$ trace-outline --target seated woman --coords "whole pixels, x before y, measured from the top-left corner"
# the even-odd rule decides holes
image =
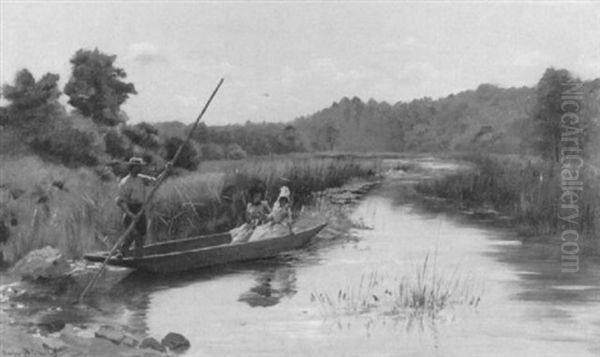
[[[269,215],[265,224],[256,227],[247,241],[257,241],[270,238],[281,237],[291,234],[293,235],[292,226],[292,214],[288,196],[281,196],[276,203],[273,210]]]
[[[249,239],[256,227],[266,222],[270,211],[268,203],[263,200],[263,193],[261,189],[256,187],[249,190],[250,201],[247,205],[246,210],[246,222],[239,227],[232,229],[230,232],[232,236],[232,243],[244,243]]]
[[[280,198],[285,197],[287,198],[289,206],[291,207],[292,204],[291,199],[291,193],[290,189],[286,186],[282,186],[280,189],[280,191],[279,195],[273,205],[273,210],[275,210],[279,208],[279,202]]]

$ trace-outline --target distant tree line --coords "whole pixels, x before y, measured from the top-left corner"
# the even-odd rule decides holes
[[[384,151],[423,152],[469,151],[474,152],[533,154],[557,159],[561,130],[561,115],[565,113],[561,106],[561,94],[578,83],[581,96],[581,126],[583,133],[581,145],[591,147],[585,152],[593,152],[598,138],[598,97],[600,93],[600,79],[580,81],[565,69],[548,68],[536,87],[502,88],[489,84],[482,84],[475,90],[468,90],[435,100],[428,97],[407,102],[399,102],[392,105],[372,100],[365,102],[358,98],[344,98],[328,107],[309,116],[298,118],[292,123],[301,135],[305,148],[310,151],[351,151],[380,152]]]
[[[285,123],[246,123],[242,125],[210,126],[201,123],[189,143],[185,145],[176,166],[193,171],[201,160],[241,159],[252,156],[308,151],[413,152],[468,151],[508,153],[534,153],[556,160],[560,129],[560,95],[565,91],[565,83],[577,81],[567,70],[548,68],[535,88],[502,88],[489,84],[438,99],[425,98],[391,104],[372,100],[365,102],[358,98],[344,98],[319,112]],[[72,68],[70,77],[62,90],[58,86],[59,75],[48,73],[37,79],[26,69],[17,72],[13,82],[2,85],[2,95],[8,104],[0,108],[0,127],[4,133],[2,139],[12,138],[26,149],[42,157],[70,166],[86,165],[91,166],[116,160],[125,160],[134,155],[145,157],[147,161],[158,164],[173,157],[191,126],[178,122],[128,124],[128,116],[121,108],[131,95],[137,94],[134,84],[126,81],[127,77],[125,70],[115,65],[116,57],[97,50],[80,49],[70,59]],[[596,147],[598,110],[596,100],[600,86],[600,78],[593,81],[581,82],[585,134],[582,139],[582,146]],[[72,110],[67,109],[59,100],[64,93]]]

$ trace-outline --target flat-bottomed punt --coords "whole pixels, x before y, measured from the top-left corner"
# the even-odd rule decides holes
[[[234,262],[251,260],[276,256],[283,252],[298,249],[304,246],[317,234],[324,228],[326,224],[322,224],[315,227],[298,232],[293,235],[271,238],[258,241],[235,244],[231,244],[232,237],[229,232],[149,244],[143,248],[143,257],[136,259],[129,257],[120,258],[112,257],[107,262],[112,265],[126,267],[147,271],[161,273],[188,271],[210,266],[219,265]],[[85,259],[95,262],[104,262],[109,252],[98,252],[84,255]]]

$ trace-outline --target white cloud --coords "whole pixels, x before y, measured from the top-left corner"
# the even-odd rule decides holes
[[[139,63],[143,65],[166,63],[168,62],[167,58],[155,44],[147,42],[143,42],[139,43],[134,43],[129,46],[128,51],[126,58]]]

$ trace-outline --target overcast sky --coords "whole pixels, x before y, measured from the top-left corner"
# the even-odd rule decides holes
[[[227,79],[206,118],[208,124],[242,123],[246,121],[285,121],[317,111],[346,96],[391,102],[429,96],[435,98],[488,83],[504,86],[534,85],[548,66],[565,67],[584,79],[600,77],[600,3],[494,3],[293,3],[280,1],[271,3],[132,2],[46,3],[5,2],[1,1],[1,83],[12,81],[17,70],[27,67],[38,77],[47,72],[60,73],[62,86],[69,77],[69,59],[78,48],[98,48],[104,52],[117,55],[117,65],[125,69],[138,91],[124,106],[132,122],[178,120],[191,123],[221,76]]]

